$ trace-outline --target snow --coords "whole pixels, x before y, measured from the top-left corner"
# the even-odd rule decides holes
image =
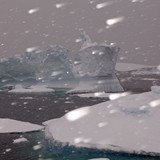
[[[19,143],[28,142],[28,140],[26,138],[22,137],[23,138],[14,139],[13,142],[15,144]]]
[[[156,153],[160,153],[160,141],[159,137],[160,131],[159,119],[160,113],[160,86],[153,86],[151,91],[144,93],[125,96],[121,98],[111,101],[104,102],[93,106],[84,107],[79,109],[74,110],[68,113],[62,117],[58,119],[51,120],[47,123],[47,126],[45,130],[46,136],[54,145],[55,140],[63,144],[67,144],[72,145],[79,147],[83,147],[105,149],[109,149],[117,151],[122,151],[134,153],[142,153],[144,152],[149,153],[151,152]]]
[[[54,92],[54,90],[50,88],[49,88],[45,85],[40,85],[32,86],[28,88],[25,88],[21,85],[16,85],[15,88],[7,92],[14,93],[43,93],[41,92],[45,93],[43,92],[50,92],[48,93],[53,92]]]
[[[100,3],[96,5],[97,10],[98,9],[101,9],[110,5],[111,4],[113,3],[110,2],[103,2],[105,3]]]
[[[30,9],[28,12],[28,14],[32,14],[37,12],[41,9],[39,8],[32,8],[34,9]]]
[[[39,47],[29,47],[31,48],[27,48],[26,51],[27,52],[32,52],[38,50]]]
[[[11,119],[4,118],[0,118],[0,133],[13,133],[17,132],[15,133],[29,132],[42,130],[44,127],[40,125],[33,124],[28,122],[19,121]]]
[[[58,9],[64,7],[66,4],[67,3],[59,3],[55,5],[57,9],[58,7]]]
[[[114,17],[116,18],[108,19],[106,22],[106,24],[110,26],[111,26],[118,23],[123,21],[125,18],[123,17]]]

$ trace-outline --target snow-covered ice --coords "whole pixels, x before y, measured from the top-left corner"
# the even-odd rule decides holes
[[[0,118],[0,133],[16,133],[29,132],[42,130],[45,127],[43,126],[34,124],[27,122],[19,121],[11,119],[4,118]]]
[[[160,86],[153,86],[150,92],[125,96],[121,98],[111,101],[104,102],[93,106],[80,108],[72,111],[63,116],[62,118],[51,120],[47,123],[46,122],[47,126],[45,131],[47,140],[48,138],[53,146],[55,141],[61,142],[63,144],[68,144],[73,145],[79,147],[83,147],[105,149],[128,152],[135,153],[133,152],[140,153],[160,153],[160,141],[159,137],[160,131],[159,119],[160,113]]]

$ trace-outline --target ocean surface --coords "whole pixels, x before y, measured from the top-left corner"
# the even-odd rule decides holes
[[[0,160],[86,160],[94,158],[107,158],[111,160],[160,160],[160,157],[152,156],[138,155],[109,151],[81,148],[78,149],[73,147],[63,147],[59,146],[59,147],[50,146],[46,140],[43,131],[39,131],[37,132],[24,133],[4,134],[0,134]],[[17,120],[21,121],[30,122],[36,124],[42,124],[42,122],[52,119],[61,117],[66,113],[74,109],[79,108],[85,106],[89,106],[103,102],[108,100],[108,98],[93,98],[77,97],[79,96],[65,94],[60,92],[61,93],[35,94],[24,94],[4,93],[0,93],[0,118],[8,118]],[[23,137],[29,141],[18,143],[13,143],[14,140]]]

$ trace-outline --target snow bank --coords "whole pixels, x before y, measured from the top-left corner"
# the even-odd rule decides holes
[[[13,133],[17,132],[15,133],[20,132],[20,133],[23,132],[29,132],[41,130],[44,128],[43,126],[30,123],[26,122],[19,121],[10,119],[2,119],[1,117],[0,122],[0,133]]]
[[[48,88],[48,87],[44,85],[40,85],[32,86],[28,88],[25,88],[21,85],[16,85],[15,88],[9,91],[11,93],[35,93],[50,92],[54,92],[54,90],[50,88]]]
[[[151,152],[156,153],[160,153],[160,138],[159,140],[160,130],[159,120],[160,114],[160,87],[154,85],[151,92],[148,92],[140,94],[130,95],[111,101],[104,102],[93,106],[77,109],[68,113],[61,118],[49,122],[45,130],[46,136],[50,140],[53,145],[55,141],[61,142],[65,144],[68,143],[75,146],[80,147],[84,147],[104,149],[109,149],[118,151],[133,152],[140,153],[145,152],[149,153]]]

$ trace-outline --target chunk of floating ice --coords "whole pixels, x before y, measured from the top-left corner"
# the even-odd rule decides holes
[[[62,117],[58,119],[50,121],[47,126],[45,132],[47,138],[66,144],[73,145],[77,147],[83,147],[110,150],[128,152],[126,153],[151,154],[149,153],[155,154],[160,153],[160,142],[159,138],[160,128],[159,122],[160,108],[160,102],[156,100],[160,100],[159,92],[149,91],[151,92],[147,92],[139,94],[128,95],[122,98],[97,104],[92,106],[84,107],[80,109],[77,109],[68,113]],[[71,115],[71,121],[67,119],[68,115]],[[154,89],[160,90],[160,86],[156,88],[154,85]]]
[[[17,138],[19,139],[14,139],[13,142],[14,144],[18,143],[27,142],[29,141],[25,138]]]
[[[28,132],[42,130],[44,127],[40,125],[33,124],[28,122],[24,122],[10,119],[2,119],[1,117],[0,122],[0,133],[16,133],[14,132],[18,133],[17,132],[21,133],[24,132]]]

